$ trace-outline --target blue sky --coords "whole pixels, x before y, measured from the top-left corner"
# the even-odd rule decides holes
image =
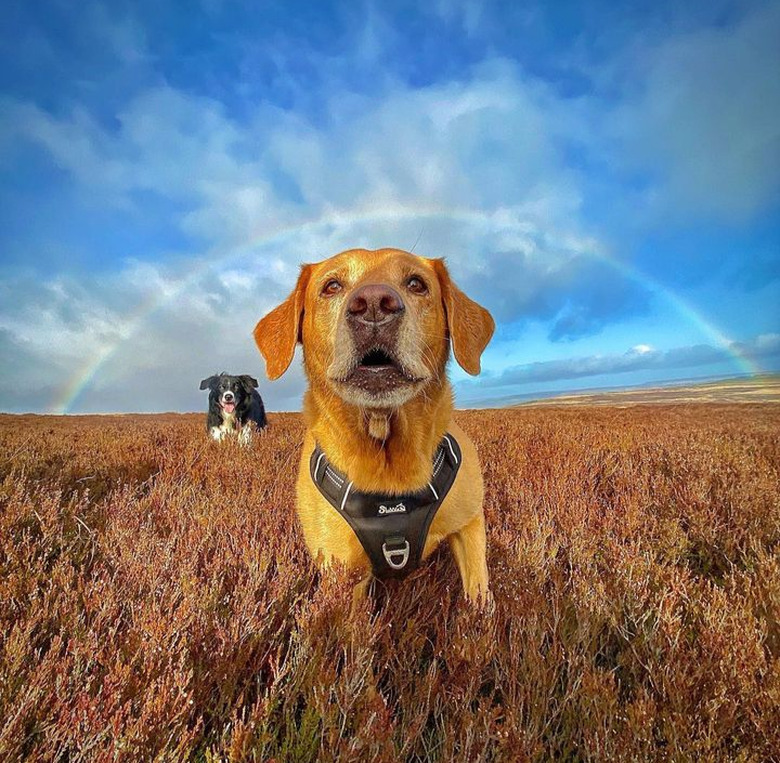
[[[305,383],[299,364],[279,382],[262,381],[263,366],[250,337],[255,321],[290,291],[299,262],[320,260],[345,248],[395,246],[446,259],[458,284],[494,312],[499,328],[476,381],[451,368],[459,405],[578,389],[780,370],[780,4],[765,2],[516,2],[350,3],[136,2],[12,2],[5,4],[0,39],[0,269],[0,410],[73,412],[197,410],[205,406],[197,382],[218,370],[257,374],[269,409],[296,409]]]

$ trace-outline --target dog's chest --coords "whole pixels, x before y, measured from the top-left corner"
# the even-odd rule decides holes
[[[228,413],[224,411],[221,411],[221,415],[222,423],[218,426],[211,427],[211,437],[216,440],[221,440],[225,437],[234,433],[240,429],[240,423],[234,413]]]

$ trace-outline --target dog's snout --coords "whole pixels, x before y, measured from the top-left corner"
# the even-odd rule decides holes
[[[234,399],[234,395],[232,392],[228,391],[226,392],[225,392],[223,398],[227,401],[231,401]]]
[[[391,287],[385,284],[366,284],[357,289],[351,296],[347,305],[347,319],[369,324],[382,324],[390,321],[400,316],[406,308],[399,293]]]

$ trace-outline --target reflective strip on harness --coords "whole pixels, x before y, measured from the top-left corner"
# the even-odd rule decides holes
[[[355,532],[371,562],[374,575],[381,578],[404,577],[419,566],[430,526],[437,511],[454,483],[462,458],[460,447],[452,434],[446,434],[433,454],[431,481],[418,492],[399,495],[365,492],[354,489],[352,481],[330,464],[322,449],[317,444],[310,458],[310,476],[322,495],[344,518]]]

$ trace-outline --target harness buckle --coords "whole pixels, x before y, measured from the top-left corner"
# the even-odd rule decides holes
[[[407,539],[400,536],[393,536],[386,539],[382,546],[382,552],[387,563],[393,570],[400,570],[404,568],[409,560],[410,550],[410,545]],[[400,561],[394,561],[393,557],[400,557]]]

